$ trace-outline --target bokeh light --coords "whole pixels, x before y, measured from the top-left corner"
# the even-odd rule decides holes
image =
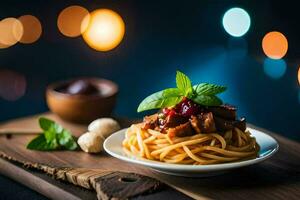
[[[108,51],[116,47],[122,40],[124,36],[125,32],[125,25],[120,15],[113,11],[108,9],[99,9],[90,13],[90,19],[89,24],[86,30],[83,34],[83,38],[89,46],[98,51]]]
[[[4,49],[10,47],[12,45],[8,45],[2,44],[0,41],[0,49]],[[0,27],[1,27],[1,26],[0,25]]]
[[[70,37],[75,37],[79,36],[84,32],[88,25],[89,21],[89,14],[88,10],[80,6],[74,5],[75,6],[70,6],[61,11],[58,17],[57,24],[58,28],[63,35]]]
[[[248,29],[249,30],[251,22],[249,14],[243,9],[241,8],[231,8],[224,14],[223,19],[223,26],[227,33],[235,37],[240,37],[247,33]]]
[[[22,23],[23,29],[23,34],[20,40],[21,43],[27,44],[32,43],[36,41],[40,38],[42,31],[42,27],[40,21],[35,16],[29,15],[24,15],[18,18],[18,20]]]
[[[0,97],[6,100],[10,101],[14,101],[18,99],[24,95],[26,91],[26,80],[24,76],[23,75],[13,71],[3,69],[5,70],[0,70]]]
[[[21,38],[23,34],[23,28],[22,24],[18,19],[10,17],[11,18],[6,18],[1,21],[0,22],[0,48],[6,48],[11,46],[17,43]]]
[[[262,46],[263,50],[266,55],[267,56],[274,59],[280,59],[286,55],[288,48],[288,42],[286,38],[282,33],[275,31],[271,32],[270,32],[265,35],[262,41]]]
[[[264,63],[264,70],[265,74],[274,79],[278,79],[282,77],[285,73],[287,66],[286,62],[282,59],[276,59],[265,58]]]

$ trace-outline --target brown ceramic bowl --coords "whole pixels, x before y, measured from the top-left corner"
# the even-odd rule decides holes
[[[79,78],[81,79],[76,79],[54,83],[48,86],[46,92],[46,98],[48,106],[51,111],[59,116],[63,119],[74,122],[79,123],[88,123],[100,117],[110,116],[116,103],[116,98],[118,91],[118,86],[111,81],[105,79],[93,78]],[[70,94],[65,91],[68,86],[77,80],[84,80],[88,81],[94,85],[101,92],[98,94],[89,95],[87,94]]]

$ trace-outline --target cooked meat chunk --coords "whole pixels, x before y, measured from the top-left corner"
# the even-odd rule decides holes
[[[199,128],[201,128],[200,121],[197,116],[193,115],[192,114],[190,121],[191,124],[196,133],[199,134],[201,133],[201,129]]]
[[[211,133],[216,131],[216,128],[214,120],[213,115],[210,111],[209,113],[202,113],[199,115],[195,116],[191,116],[191,117],[190,121],[192,126],[197,133]]]
[[[171,137],[177,136],[178,137],[182,137],[194,135],[195,133],[189,121],[185,123],[180,125],[173,128],[169,128],[168,131],[168,135]]]
[[[172,128],[178,126],[187,122],[188,122],[188,118],[176,113],[175,114],[169,115],[167,116],[161,125],[162,128]]]
[[[220,105],[222,106],[218,106],[208,107],[208,110],[212,112],[215,115],[213,116],[217,116],[225,119],[235,120],[236,118],[236,111],[237,111],[236,107],[229,105]]]
[[[214,120],[213,115],[210,111],[209,113],[203,113],[199,115],[198,116],[198,117],[202,123],[201,124],[201,128],[203,133],[211,133],[215,131],[216,131],[215,123]]]
[[[240,120],[228,120],[218,117],[214,117],[215,121],[216,127],[218,131],[226,131],[231,130],[235,127],[239,128],[240,130],[245,131],[246,127],[246,122],[244,118]]]
[[[212,133],[218,131],[223,132],[234,129],[236,127],[245,132],[246,127],[246,123],[244,118],[236,121],[236,108],[232,106],[228,105],[221,105],[223,106],[206,107],[200,114],[194,115],[189,116],[191,117],[184,116],[180,114],[173,110],[167,113],[161,112],[161,113],[148,116],[144,117],[142,129],[152,129],[157,130],[163,133],[167,133],[171,135],[180,137],[192,135],[198,133]]]
[[[225,131],[232,130],[233,128],[233,124],[232,120],[228,120],[218,117],[215,116],[214,120],[215,118],[215,121],[216,127],[218,131]]]
[[[246,129],[246,119],[244,118],[239,119],[241,120],[236,120],[234,124],[234,126],[241,130],[241,131],[245,131]]]
[[[155,129],[156,125],[157,127],[158,119],[158,114],[152,114],[154,115],[146,116],[145,116],[143,120],[143,124],[142,128],[146,130],[149,129]]]

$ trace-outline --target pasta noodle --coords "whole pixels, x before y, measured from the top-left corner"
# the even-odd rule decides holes
[[[223,134],[216,133],[202,134],[197,134],[192,136],[182,137],[171,137],[167,134],[162,133],[151,129],[145,130],[141,128],[141,124],[133,124],[126,132],[125,138],[123,142],[123,148],[125,153],[131,156],[149,159],[168,163],[181,164],[188,164],[201,165],[222,163],[248,159],[258,156],[259,146],[256,141],[247,130],[244,132],[236,128]]]

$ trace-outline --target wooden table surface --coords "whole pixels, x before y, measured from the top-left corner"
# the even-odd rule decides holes
[[[0,151],[1,151],[20,160],[25,161],[41,163],[61,167],[79,167],[109,169],[141,173],[158,179],[170,185],[180,191],[194,198],[201,199],[296,199],[300,199],[300,144],[278,135],[264,130],[266,132],[274,137],[278,140],[280,147],[279,152],[272,158],[262,163],[255,165],[235,170],[225,174],[213,177],[201,178],[189,178],[167,175],[156,172],[144,167],[124,162],[114,158],[104,153],[92,155],[79,151],[75,152],[69,151],[44,152],[26,150],[25,146],[30,140],[34,136],[30,135],[15,135],[10,138],[4,136],[0,136]],[[38,129],[37,119],[38,115],[10,121],[0,125],[0,130],[6,128]],[[42,115],[53,119],[72,131],[77,136],[83,133],[87,127],[73,124],[62,121],[52,114]],[[0,173],[8,173],[13,174],[14,170],[27,171],[10,163],[13,166],[7,167],[7,161],[0,160]],[[38,175],[33,174],[26,176],[34,176],[32,180],[41,179],[48,183],[49,187],[59,188],[55,180],[50,181]],[[39,184],[35,184],[31,181],[32,187],[40,193],[42,188],[38,188]],[[127,120],[121,120],[123,126],[126,126],[131,122]],[[69,190],[68,194],[76,196],[76,191]],[[26,183],[26,177],[19,181],[15,176],[19,182]],[[249,125],[250,127],[258,129],[260,128]]]

